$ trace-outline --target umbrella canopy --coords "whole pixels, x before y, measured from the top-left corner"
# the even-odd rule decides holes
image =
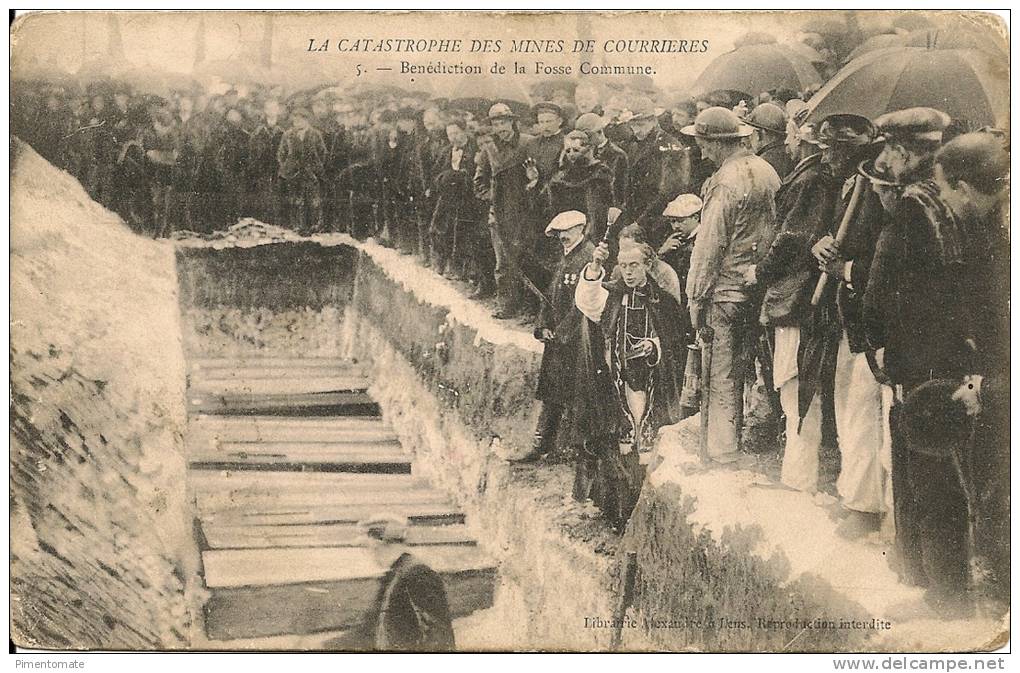
[[[762,92],[782,88],[800,90],[821,82],[821,77],[809,61],[784,45],[774,44],[753,44],[738,48],[730,52],[722,54],[711,62],[696,80],[691,93],[698,94],[716,90],[736,90],[756,95]]]
[[[789,42],[782,45],[789,49],[812,64],[823,64],[827,62],[826,56],[822,54],[814,48],[802,42]]]
[[[819,120],[830,114],[845,113],[859,114],[873,120],[886,112],[921,106],[941,110],[956,120],[966,121],[975,126],[992,125],[1004,128],[1009,116],[1009,70],[1006,62],[978,49],[930,49],[922,47],[901,47],[873,51],[858,57],[843,68],[813,96],[809,103],[809,120]]]
[[[891,34],[880,34],[869,38],[855,48],[847,57],[848,62],[866,53],[870,53],[879,49],[884,49],[903,46],[905,42],[905,36],[900,34],[893,33]]]

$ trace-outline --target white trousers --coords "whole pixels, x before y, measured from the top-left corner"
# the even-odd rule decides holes
[[[836,421],[841,461],[841,469],[836,486],[845,508],[861,512],[880,513],[888,511],[891,501],[891,446],[887,429],[888,413],[883,407],[883,388],[875,379],[864,353],[852,353],[844,333],[838,352],[834,395]]]
[[[780,401],[786,420],[786,440],[781,471],[781,483],[793,489],[813,493],[817,491],[821,437],[821,412],[820,395],[815,395],[801,424],[799,414],[799,382],[797,364],[797,354],[800,338],[800,329],[796,327],[777,327],[775,333],[774,374],[774,384],[780,392]]]

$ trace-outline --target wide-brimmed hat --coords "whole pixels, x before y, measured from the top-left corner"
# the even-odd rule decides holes
[[[698,138],[713,139],[741,138],[749,136],[754,131],[751,127],[742,123],[738,116],[731,110],[721,107],[711,107],[704,110],[697,115],[694,123],[681,129],[682,134]]]
[[[632,100],[629,109],[631,115],[628,121],[638,121],[652,119],[656,117],[655,108],[650,98],[646,96],[638,96]]]

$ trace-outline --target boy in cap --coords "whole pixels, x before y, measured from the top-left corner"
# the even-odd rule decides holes
[[[585,234],[587,220],[584,213],[574,210],[559,213],[550,222],[544,231],[546,236],[557,240],[562,251],[561,258],[554,270],[543,300],[534,337],[544,343],[544,347],[535,397],[543,403],[531,450],[521,461],[532,461],[555,449],[561,420],[573,401],[581,323],[584,318],[574,303],[574,291],[581,270],[591,258],[594,247]],[[565,435],[560,438],[560,446],[568,447],[583,442],[584,436]]]
[[[693,194],[681,194],[671,201],[663,211],[662,216],[666,226],[653,235],[653,240],[661,240],[658,249],[658,257],[676,271],[682,288],[686,283],[693,243],[697,235],[703,203],[699,197]],[[686,307],[686,296],[681,304]]]

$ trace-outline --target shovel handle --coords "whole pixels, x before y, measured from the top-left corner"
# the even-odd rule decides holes
[[[850,201],[840,223],[839,227],[835,236],[835,241],[837,245],[842,244],[847,235],[850,224],[855,214],[865,183],[865,179],[859,176],[857,176]],[[813,295],[811,299],[811,306],[817,306],[820,302],[830,277],[828,273],[823,272],[819,278]]]

